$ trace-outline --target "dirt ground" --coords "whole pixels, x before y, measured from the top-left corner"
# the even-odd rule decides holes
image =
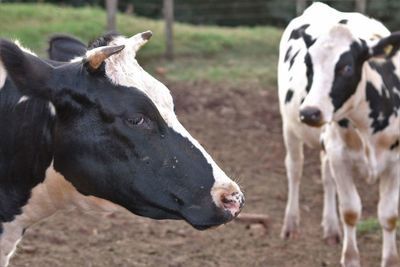
[[[168,83],[168,87],[173,91],[178,115],[185,126],[206,148],[223,169],[231,176],[239,181],[246,194],[246,204],[243,212],[255,212],[270,215],[271,223],[267,232],[257,226],[248,226],[234,222],[212,230],[201,232],[195,230],[185,223],[178,221],[155,221],[139,217],[128,213],[119,213],[106,216],[94,213],[86,214],[77,211],[61,212],[29,229],[11,262],[11,266],[35,266],[46,267],[69,266],[136,266],[203,267],[207,266],[232,267],[260,266],[293,267],[339,266],[340,246],[331,247],[324,244],[320,225],[322,196],[322,189],[319,172],[318,152],[306,149],[306,160],[301,192],[302,234],[298,240],[286,242],[279,238],[286,198],[286,177],[283,163],[284,155],[281,133],[281,124],[276,89],[238,88],[226,88],[205,83],[181,84]],[[381,236],[379,231],[360,236],[358,240],[361,253],[363,266],[379,267],[381,247]],[[375,216],[377,200],[377,186],[369,186],[360,181],[359,187],[363,202],[363,217]]]

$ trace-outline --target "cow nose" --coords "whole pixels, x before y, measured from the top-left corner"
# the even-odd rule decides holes
[[[300,110],[300,114],[299,114],[301,122],[314,127],[319,127],[323,125],[322,114],[320,110],[320,109],[313,107],[307,107]]]
[[[236,192],[222,192],[220,198],[220,206],[227,211],[229,211],[233,217],[235,217],[239,214],[241,210],[244,205],[245,200],[242,192],[234,191]]]

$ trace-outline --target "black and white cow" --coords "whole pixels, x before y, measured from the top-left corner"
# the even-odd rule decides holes
[[[0,266],[7,266],[11,255],[27,227],[61,209],[74,207],[107,211],[123,207],[135,214],[156,219],[182,219],[200,230],[225,223],[233,219],[240,211],[245,201],[239,187],[217,165],[206,151],[181,125],[174,112],[173,100],[168,89],[141,68],[135,58],[137,50],[151,37],[151,32],[145,32],[129,38],[118,36],[107,36],[98,40],[84,56],[69,63],[46,62],[12,42],[0,40],[0,246]]]
[[[359,254],[356,239],[356,225],[361,215],[361,202],[353,181],[355,177],[360,176],[373,183],[379,179],[380,199],[378,207],[378,217],[383,230],[383,245],[382,266],[400,266],[396,243],[396,224],[398,216],[398,205],[400,176],[400,54],[396,54],[400,44],[400,37],[398,33],[392,34],[379,22],[356,13],[341,13],[321,3],[315,3],[305,11],[303,15],[293,20],[286,29],[283,35],[280,47],[279,72],[279,93],[285,143],[287,151],[286,164],[289,182],[289,197],[282,234],[284,238],[296,235],[299,220],[298,195],[303,159],[303,142],[317,147],[321,141],[323,147],[321,154],[323,183],[325,192],[323,218],[322,222],[325,238],[336,240],[341,233],[336,212],[335,195],[337,189],[339,201],[339,207],[344,233],[343,248],[341,262],[344,267],[360,266]]]

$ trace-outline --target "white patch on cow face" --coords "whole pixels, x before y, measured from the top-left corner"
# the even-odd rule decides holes
[[[2,89],[5,83],[6,77],[7,77],[7,73],[2,62],[0,60],[0,90]]]
[[[125,45],[125,48],[119,53],[107,59],[105,67],[106,74],[113,83],[130,87],[135,87],[144,92],[154,103],[169,127],[173,129],[184,137],[190,140],[193,145],[202,152],[208,163],[212,166],[215,183],[212,192],[216,192],[223,188],[230,191],[233,187],[236,192],[240,192],[239,186],[234,182],[224,173],[200,144],[187,131],[178,120],[174,110],[174,106],[172,97],[168,88],[144,70],[135,59],[137,50],[147,42],[140,33],[130,38],[117,37],[108,45]],[[220,204],[220,195],[212,193],[213,198],[218,207]]]
[[[338,25],[332,28],[327,34],[321,36],[317,40],[314,45],[310,47],[309,52],[311,58],[314,71],[312,85],[310,91],[299,109],[304,109],[309,107],[318,108],[322,113],[322,121],[326,123],[340,118],[344,112],[352,106],[348,100],[338,111],[334,113],[334,107],[330,95],[334,82],[336,65],[341,55],[349,50],[352,43],[356,40],[346,26]],[[344,91],[347,88],[343,88]]]

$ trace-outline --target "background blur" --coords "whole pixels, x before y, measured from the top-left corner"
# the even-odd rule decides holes
[[[204,24],[226,26],[237,26],[246,25],[250,26],[259,25],[264,25],[285,26],[296,14],[296,0],[250,0],[246,1],[240,0],[174,0],[174,6],[175,16],[177,21],[195,24]],[[361,10],[365,13],[384,22],[386,26],[393,30],[400,28],[400,1],[396,0],[362,0],[365,10]],[[163,0],[118,0],[118,7],[121,12],[134,12],[135,14],[152,18],[162,18],[162,12]],[[79,7],[90,5],[93,6],[105,6],[105,1],[101,0],[65,0],[61,1],[53,0],[13,0],[3,0],[2,2],[41,2],[74,6]],[[323,0],[323,2],[339,10],[344,11],[351,12],[357,9],[357,1],[351,0]],[[314,1],[308,0],[299,0],[307,6]]]

